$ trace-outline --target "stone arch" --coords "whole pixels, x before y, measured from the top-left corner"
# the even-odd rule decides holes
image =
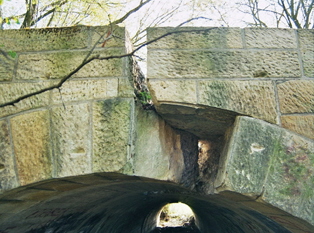
[[[0,195],[1,218],[0,231],[13,233],[20,232],[104,232],[120,233],[125,232],[147,233],[153,231],[156,226],[156,219],[160,210],[166,203],[171,202],[183,201],[193,208],[196,219],[196,224],[202,232],[226,232],[230,230],[234,232],[293,232],[297,229],[301,229],[305,232],[310,232],[314,229],[305,222],[266,204],[256,202],[254,199],[232,192],[226,192],[216,195],[204,196],[191,191],[173,183],[134,176],[130,176],[114,173],[99,173],[87,175],[47,180],[12,190]]]

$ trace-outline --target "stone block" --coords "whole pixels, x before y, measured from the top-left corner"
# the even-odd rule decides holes
[[[161,36],[177,31],[177,33],[172,34],[165,37],[147,46],[150,49],[191,49],[214,48],[242,48],[241,28],[199,28],[201,27],[195,28],[191,27],[171,28],[167,27],[165,28],[149,28],[147,32],[148,41],[152,40]]]
[[[88,104],[80,104],[78,105],[69,105],[52,108],[51,113],[52,122],[51,129],[52,145],[54,149],[53,152],[53,156],[56,165],[55,170],[57,177],[61,177],[79,175],[91,172],[91,143],[90,139],[91,135],[91,115]]]
[[[115,172],[113,171],[128,172],[126,170],[130,164],[129,152],[131,144],[130,139],[132,131],[132,123],[131,123],[133,104],[133,99],[122,99],[117,98],[113,99],[109,99],[102,101],[95,102],[93,106],[93,172]]]
[[[313,30],[309,30],[299,29],[298,31],[300,46],[301,53],[304,70],[304,75],[308,77],[314,77],[314,65],[313,67],[314,61],[314,32]]]
[[[124,77],[126,78],[119,78],[119,79],[118,89],[119,97],[124,98],[130,98],[135,96],[134,91],[134,89],[132,81],[129,80],[129,77]],[[112,97],[117,96],[116,94],[112,93],[110,96]],[[109,91],[111,91],[110,89]]]
[[[84,60],[88,52],[73,51],[71,52],[47,53],[21,54],[19,57],[17,73],[17,78],[28,80],[61,78],[69,74],[77,68]],[[96,59],[87,64],[71,77],[106,77],[123,76],[123,59],[117,59],[101,60]],[[105,50],[100,50],[92,54],[91,56],[101,55],[99,56],[104,57],[115,55],[120,55],[124,54],[124,49],[103,49]]]
[[[277,85],[281,113],[289,114],[292,113],[314,113],[314,81],[310,80],[291,80],[293,81],[288,81],[281,83]]]
[[[86,100],[102,99],[110,97],[114,97],[118,96],[118,78],[111,78],[109,79],[100,79],[82,80],[78,80],[68,81],[63,84],[60,90],[61,91],[54,89],[52,93],[52,103],[56,104],[66,102]]]
[[[306,50],[314,50],[314,32],[313,30],[303,29],[298,29],[298,33],[300,46],[301,51]]]
[[[48,111],[39,111],[13,117],[11,121],[12,136],[14,145],[14,150],[16,159],[16,163],[20,184],[23,185],[46,179],[51,178],[51,154],[49,134],[49,124]]]
[[[3,120],[1,121],[0,122],[0,192],[17,187],[18,185],[17,178],[17,174],[15,168],[15,162],[14,155],[12,149],[8,123],[8,122]]]
[[[297,40],[295,30],[291,29],[266,28],[246,28],[244,29],[245,35],[245,43],[247,48],[274,48],[278,49],[278,48],[282,49],[285,48],[292,49],[296,49],[297,47]]]
[[[304,70],[304,74],[306,77],[310,77],[313,78],[314,76],[314,65],[313,67],[314,61],[314,49],[312,50],[308,50],[301,52],[302,54],[302,59]]]
[[[50,86],[50,82],[46,82],[26,83],[18,82],[20,83],[4,83],[0,85],[0,103],[3,104],[18,98],[19,97],[33,92],[38,91],[49,86]],[[19,102],[13,106],[8,106],[1,109],[0,113],[0,117],[6,116],[26,110],[40,107],[45,106],[49,104],[49,91],[41,94],[30,97]]]
[[[236,112],[240,114],[252,116],[273,123],[277,123],[277,116],[275,94],[273,85],[271,81],[244,81],[216,80],[214,81],[199,81],[199,98],[198,103],[200,104]]]
[[[296,51],[266,50],[257,50],[253,51],[239,50],[227,51],[193,50],[148,50],[148,79],[157,79],[165,78],[169,79],[174,78],[218,78],[222,77],[231,78],[235,77],[242,78],[252,77],[257,78],[272,77],[277,78],[300,77],[301,73],[298,54]]]
[[[314,205],[314,178],[314,173],[313,169],[314,163],[314,142],[277,126],[262,121],[257,119],[246,117],[238,117],[229,144],[227,155],[221,161],[221,167],[226,169],[221,169],[217,180],[228,189],[244,194],[250,194],[260,198],[268,203],[305,220],[312,224],[314,223],[314,215],[313,211]]]
[[[275,145],[269,168],[269,173],[265,185],[265,189],[264,200],[269,203],[290,213],[307,221],[313,225],[314,223],[314,215],[313,211],[314,207],[314,173],[313,169],[314,163],[314,145],[313,141],[304,138],[284,130],[283,129],[282,136],[278,138],[274,145]]]
[[[180,142],[180,136],[153,111],[144,111],[138,108],[136,112],[136,117],[137,121],[136,126],[136,135],[134,161],[134,171],[135,175],[143,176],[163,180],[180,181],[184,167],[183,155],[182,154]]]
[[[16,58],[13,58],[6,54],[6,56],[4,56],[1,52],[0,54],[0,82],[5,81],[11,81],[13,78],[16,61]],[[2,51],[1,45],[0,48]]]
[[[154,99],[159,102],[170,102],[174,101],[180,103],[188,103],[195,104],[197,101],[196,85],[196,81],[194,80],[182,80],[178,81],[176,80],[169,80],[165,81],[161,80],[150,80],[148,84],[149,86],[150,91]]]
[[[314,133],[313,135],[314,129],[314,116],[313,114],[311,115],[287,115],[281,116],[281,122],[283,127],[288,129],[305,136],[309,138],[314,139]]]
[[[6,51],[12,50],[17,52],[36,51],[58,50],[65,49],[79,49],[86,48],[88,43],[89,28],[84,26],[79,26],[75,27],[53,28],[32,29],[14,30],[0,31],[1,44],[3,44],[3,49]]]

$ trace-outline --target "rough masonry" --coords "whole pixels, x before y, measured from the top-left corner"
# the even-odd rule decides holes
[[[72,176],[83,179],[80,175],[96,173],[106,177],[107,171],[171,181],[203,195],[225,196],[234,202],[241,201],[263,215],[276,213],[282,217],[269,218],[293,232],[310,232],[314,223],[314,169],[314,67],[314,30],[238,28],[180,28],[180,33],[174,32],[175,28],[150,28],[148,32],[148,41],[166,33],[170,35],[148,46],[147,65],[148,85],[156,110],[144,110],[135,93],[134,61],[129,57],[92,61],[78,72],[59,89],[55,89],[0,109],[0,191],[4,193],[0,200],[7,210],[20,201],[25,201],[25,208],[35,203],[42,205],[50,200],[50,194],[44,194],[38,200],[23,199],[23,192],[28,192],[38,182],[57,178],[56,187],[63,186],[62,178]],[[18,55],[14,57],[1,56],[0,75],[0,104],[10,101],[22,95],[53,85],[76,68],[96,45],[92,54],[103,57],[124,55],[131,50],[124,28],[114,27],[112,38],[102,48],[102,43],[109,27],[77,27],[0,31],[2,51],[14,51]],[[162,197],[158,206],[170,199]],[[173,199],[180,199],[180,193],[176,193]],[[159,212],[154,210],[152,219]]]

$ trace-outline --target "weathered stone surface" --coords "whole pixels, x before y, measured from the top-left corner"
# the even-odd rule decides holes
[[[58,50],[60,49],[79,49],[87,47],[88,39],[88,27],[82,26],[77,27],[51,28],[38,29],[8,30],[0,32],[1,44],[3,44],[3,48],[6,52],[10,50],[19,52],[32,51]]]
[[[39,111],[17,116],[11,119],[12,136],[14,145],[14,149],[16,161],[20,184],[23,185],[35,182],[41,180],[51,178],[51,164],[49,138],[49,128],[48,111]]]
[[[295,30],[289,29],[267,28],[246,28],[244,29],[245,35],[245,44],[247,48],[277,48],[275,49],[282,48],[291,48],[296,49],[297,47],[297,43]]]
[[[221,169],[219,172],[219,177],[216,182],[216,186],[222,186],[240,193],[246,193],[261,198],[267,202],[296,216],[304,219],[312,224],[314,223],[314,215],[313,211],[314,205],[314,179],[313,181],[314,173],[313,169],[314,161],[314,142],[306,139],[277,126],[255,119],[247,117],[238,117],[229,144],[229,148],[226,156],[221,161]]]
[[[39,90],[49,86],[51,84],[48,82],[39,82],[37,83],[4,83],[0,85],[0,103],[5,103],[13,100],[19,97]],[[26,110],[40,107],[48,105],[49,101],[49,92],[47,92],[37,95],[36,95],[21,101],[13,106],[8,106],[1,109],[0,113],[0,117],[1,117],[16,113]]]
[[[111,25],[110,27],[106,26],[102,26],[90,27],[91,33],[91,41],[90,46],[94,46],[98,41],[98,45],[95,47],[102,47],[103,43],[105,42],[104,48],[113,47],[124,47],[125,45],[125,39],[124,41],[125,35],[125,28],[121,27],[113,26]]]
[[[180,136],[153,111],[144,111],[140,109],[137,109],[136,114],[137,123],[136,124],[136,135],[134,161],[134,173],[137,175],[164,180],[180,181],[184,167],[183,157],[180,142]]]
[[[265,191],[264,200],[269,203],[308,221],[312,224],[314,223],[314,215],[313,211],[314,207],[314,173],[313,169],[314,163],[314,146],[313,142],[288,132],[282,131],[282,137],[279,137],[279,141],[275,142],[275,150],[273,156],[271,156],[271,162],[269,168],[269,173],[265,185]]]
[[[159,102],[163,102],[164,101],[169,102],[176,101],[174,102],[187,103],[196,103],[197,101],[196,85],[196,81],[192,80],[182,80],[178,81],[174,80],[169,80],[165,81],[161,80],[154,81],[156,80],[151,80],[148,84],[151,92],[154,98]]]
[[[1,60],[0,67],[0,82],[5,81],[11,81],[13,77],[14,73],[14,66],[16,62],[16,58],[14,59],[9,56],[10,55],[2,56],[4,55],[0,53],[0,62]],[[1,46],[0,49],[2,49]]]
[[[201,105],[185,105],[177,103],[169,103],[165,102],[155,106],[158,113],[165,120],[173,127],[187,131],[203,139],[216,139],[223,136],[228,129],[228,128],[232,126],[237,113],[218,108]]]
[[[281,116],[281,122],[283,127],[298,133],[312,139],[314,139],[314,133],[313,135],[314,129],[314,116],[313,114],[311,115],[289,115]]]
[[[53,157],[55,161],[55,172],[57,177],[61,177],[91,173],[91,143],[90,139],[91,135],[91,125],[90,112],[88,104],[80,104],[78,105],[69,105],[52,108],[52,124],[51,131],[53,151]]]
[[[131,144],[130,139],[130,135],[132,131],[132,123],[131,123],[133,103],[133,99],[122,99],[117,98],[96,102],[94,103],[93,110],[93,172],[107,171],[105,172],[112,171],[129,172],[130,162],[130,155],[129,153]]]
[[[69,102],[76,101],[87,100],[102,99],[110,97],[114,97],[118,96],[118,78],[112,78],[108,79],[103,79],[81,80],[76,80],[65,82],[62,86],[60,90],[54,90],[52,93],[52,103],[56,104],[57,103]]]
[[[7,121],[2,120],[1,122],[0,120],[0,192],[17,187],[18,186],[16,170],[15,169],[15,164],[10,137],[8,124]]]
[[[119,78],[119,79],[118,89],[119,97],[126,98],[134,97],[134,89],[131,82],[128,77],[124,77],[126,78]],[[114,93],[113,93],[109,96],[118,96]],[[109,91],[112,91],[112,89],[109,89]]]
[[[271,77],[279,78],[284,77],[300,77],[301,73],[298,55],[297,51],[277,51],[265,50],[247,51],[243,50],[227,51],[215,51],[201,50],[197,51],[185,50],[148,50],[148,79],[173,78],[212,78],[225,77],[229,78],[236,77],[254,77],[256,78]]]
[[[298,34],[299,38],[300,46],[301,51],[306,50],[314,50],[314,31],[312,30],[302,29],[298,29]]]
[[[215,107],[236,112],[242,114],[251,116],[265,120],[273,123],[277,123],[277,117],[275,95],[273,85],[271,81],[235,81],[223,80],[225,81],[216,80],[214,81],[199,81],[199,104]]]
[[[17,79],[43,79],[60,78],[67,75],[79,66],[83,61],[89,51],[83,52],[74,51],[70,52],[46,53],[27,54],[23,54],[19,56],[17,75]],[[83,68],[71,77],[106,77],[123,76],[123,63],[122,59],[98,60],[97,59],[85,65]],[[124,54],[124,49],[107,49],[93,53],[92,56],[101,55],[101,57],[105,57],[113,55],[119,55]]]
[[[302,58],[304,70],[304,75],[307,77],[314,77],[314,68],[313,63],[314,65],[314,48],[311,52],[311,50],[307,50],[302,52]]]
[[[280,109],[282,113],[314,113],[314,81],[310,80],[293,80],[291,81],[284,82],[277,85],[279,99]]]
[[[171,28],[167,27],[165,28],[149,28],[147,32],[148,41],[152,40],[165,34],[170,33],[174,31],[189,31],[185,32],[175,33],[157,41],[153,43],[148,46],[149,49],[168,49],[177,48],[190,49],[213,48],[242,48],[241,28],[199,28],[187,27],[175,28]]]
[[[299,29],[298,31],[300,46],[301,53],[304,70],[304,75],[308,77],[314,77],[314,65],[313,67],[314,61],[314,31],[312,30],[307,30]]]

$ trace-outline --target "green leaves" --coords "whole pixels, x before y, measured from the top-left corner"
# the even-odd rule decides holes
[[[15,58],[17,55],[17,53],[13,51],[9,50],[11,51],[8,51],[7,53],[10,57]]]
[[[1,49],[2,53],[8,53],[6,54],[12,58],[16,58],[17,54],[17,53],[11,50],[10,50],[7,52],[6,52]],[[0,48],[4,47],[4,45],[2,44],[0,44]]]

